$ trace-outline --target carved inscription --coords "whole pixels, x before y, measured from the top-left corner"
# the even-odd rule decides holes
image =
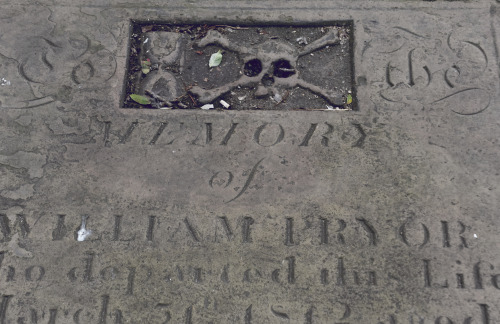
[[[452,30],[441,30],[430,23],[428,29],[414,30],[398,25],[385,29],[391,31],[392,37],[377,38],[374,34],[374,39],[366,43],[362,51],[362,57],[374,57],[384,69],[380,69],[380,74],[385,76],[383,84],[379,83],[382,90],[377,89],[378,95],[384,104],[417,102],[428,109],[450,109],[453,113],[464,116],[474,115],[481,113],[490,107],[493,96],[493,80],[497,78],[488,69],[492,59],[485,46],[490,35],[474,33],[467,27],[459,25]]]
[[[208,295],[202,303],[184,298],[182,305],[159,297],[144,296],[146,286],[166,292],[172,289],[201,289],[207,292],[221,286],[250,291],[257,286],[293,289],[312,289],[336,292],[340,289],[356,290],[387,289],[394,291],[411,287],[425,291],[453,291],[457,293],[485,292],[496,293],[500,290],[500,266],[494,260],[478,259],[471,263],[459,254],[453,260],[436,259],[425,253],[418,259],[410,261],[412,268],[406,277],[401,277],[400,268],[407,265],[393,262],[382,270],[374,265],[380,257],[366,258],[363,251],[374,251],[395,244],[401,253],[412,253],[431,246],[433,250],[467,251],[474,248],[472,229],[461,221],[437,220],[424,222],[402,221],[390,229],[385,228],[372,218],[362,217],[336,217],[321,215],[306,219],[295,215],[271,217],[273,225],[265,224],[266,220],[256,216],[242,215],[235,217],[231,215],[216,216],[208,223],[190,215],[174,220],[161,214],[145,213],[138,225],[130,226],[132,220],[137,220],[138,215],[115,214],[111,210],[107,227],[103,226],[103,216],[86,215],[86,226],[92,231],[87,240],[79,241],[76,232],[80,228],[82,216],[57,212],[52,214],[52,229],[48,232],[50,244],[58,244],[62,241],[86,248],[72,266],[26,262],[24,266],[13,263],[6,251],[0,251],[0,282],[5,288],[22,287],[28,291],[54,282],[75,287],[95,287],[96,293],[92,308],[51,305],[18,308],[19,302],[24,297],[1,291],[0,322],[35,323],[40,321],[50,323],[122,323],[135,320],[119,301],[124,298],[147,298],[149,320],[153,323],[197,323],[203,318],[217,322],[222,320],[217,311],[225,301]],[[295,309],[277,300],[266,306],[254,303],[231,306],[233,317],[245,323],[258,323],[276,320],[299,321],[305,323],[319,323],[332,320],[336,323],[357,323],[357,313],[362,305],[351,301],[332,300],[326,304],[306,303]],[[498,318],[497,306],[486,301],[475,302],[472,313],[450,315],[445,313],[402,316],[400,313],[383,315],[377,324],[406,323],[441,323],[492,324]],[[27,240],[34,240],[32,220],[20,213],[15,216],[4,216],[2,224],[2,242],[9,243],[15,236]],[[131,244],[147,247],[153,244],[162,249],[155,263],[140,263],[141,253],[123,260],[103,261],[116,250],[113,244]],[[241,262],[212,263],[198,257],[183,259],[183,253],[199,253],[207,249],[214,251],[228,251],[233,248],[242,253]],[[258,251],[271,243],[278,251],[260,259]],[[176,253],[176,244],[184,237],[185,252]],[[315,249],[314,259],[302,251]],[[263,236],[262,230],[269,231],[269,236]]]
[[[231,145],[234,135],[244,133],[251,133],[252,143],[261,147],[273,147],[279,145],[283,145],[287,136],[298,138],[296,145],[300,147],[307,147],[317,143],[323,147],[331,147],[332,135],[337,132],[337,136],[352,147],[362,148],[367,134],[364,126],[358,123],[353,123],[336,127],[331,122],[313,123],[300,126],[301,130],[295,129],[288,129],[279,123],[263,123],[251,129],[246,125],[234,122],[224,128],[211,122],[201,123],[197,129],[187,129],[183,122],[172,122],[164,121],[154,125],[144,122],[132,121],[123,126],[119,126],[115,129],[113,121],[104,121],[102,132],[102,140],[95,142],[101,142],[104,146],[109,147],[113,145],[126,144],[130,143],[135,136],[141,136],[141,143],[151,145],[172,145],[182,139],[186,144],[201,146],[213,145],[226,146]],[[136,135],[139,127],[142,134]]]

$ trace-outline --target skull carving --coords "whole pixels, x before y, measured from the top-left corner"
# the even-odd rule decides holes
[[[198,43],[199,48],[209,45],[217,45],[229,51],[237,53],[244,63],[243,74],[238,80],[213,89],[204,89],[196,85],[190,89],[191,93],[198,96],[199,103],[208,103],[238,87],[256,87],[255,97],[261,97],[277,93],[279,89],[291,89],[295,87],[306,89],[325,99],[330,104],[339,106],[344,104],[343,94],[339,91],[325,89],[301,79],[297,70],[297,62],[300,57],[314,52],[326,46],[340,43],[337,28],[331,28],[324,36],[307,45],[300,51],[285,43],[274,39],[268,40],[254,47],[250,48],[232,43],[223,35],[217,31],[211,30]]]

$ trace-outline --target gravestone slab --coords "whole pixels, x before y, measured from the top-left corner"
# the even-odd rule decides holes
[[[0,324],[39,323],[375,323],[491,324],[500,322],[500,267],[498,227],[500,161],[498,32],[500,23],[497,1],[230,1],[169,1],[168,5],[150,1],[2,1],[0,5],[0,309]],[[340,40],[307,54],[312,66],[276,64],[282,51],[264,51],[267,45],[292,47],[294,55],[331,33]],[[165,63],[178,44],[184,58],[183,71]],[[277,74],[296,72],[288,82],[287,86],[275,86]],[[244,45],[266,68],[254,76],[255,58],[245,57]],[[169,29],[187,25],[196,29],[194,38]],[[221,65],[208,69],[209,56],[221,50]],[[145,96],[151,103],[141,105],[130,102],[130,93]],[[222,89],[242,75],[256,80]],[[346,44],[340,44],[341,30],[347,33]],[[167,54],[159,60],[155,45]],[[239,52],[223,41],[229,37]],[[245,43],[253,36],[255,48]],[[214,103],[214,109],[199,108]]]

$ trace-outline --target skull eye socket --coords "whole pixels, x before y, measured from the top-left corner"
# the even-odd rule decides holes
[[[281,59],[273,63],[273,75],[279,78],[287,78],[291,76],[296,73],[294,68],[292,66],[288,60]]]
[[[260,74],[262,70],[262,64],[260,60],[258,59],[253,59],[245,63],[244,68],[244,74],[247,76],[252,77],[256,76]]]

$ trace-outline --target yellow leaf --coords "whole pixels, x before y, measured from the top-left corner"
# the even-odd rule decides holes
[[[346,104],[351,104],[353,100],[352,95],[350,94],[348,94],[346,100]]]

